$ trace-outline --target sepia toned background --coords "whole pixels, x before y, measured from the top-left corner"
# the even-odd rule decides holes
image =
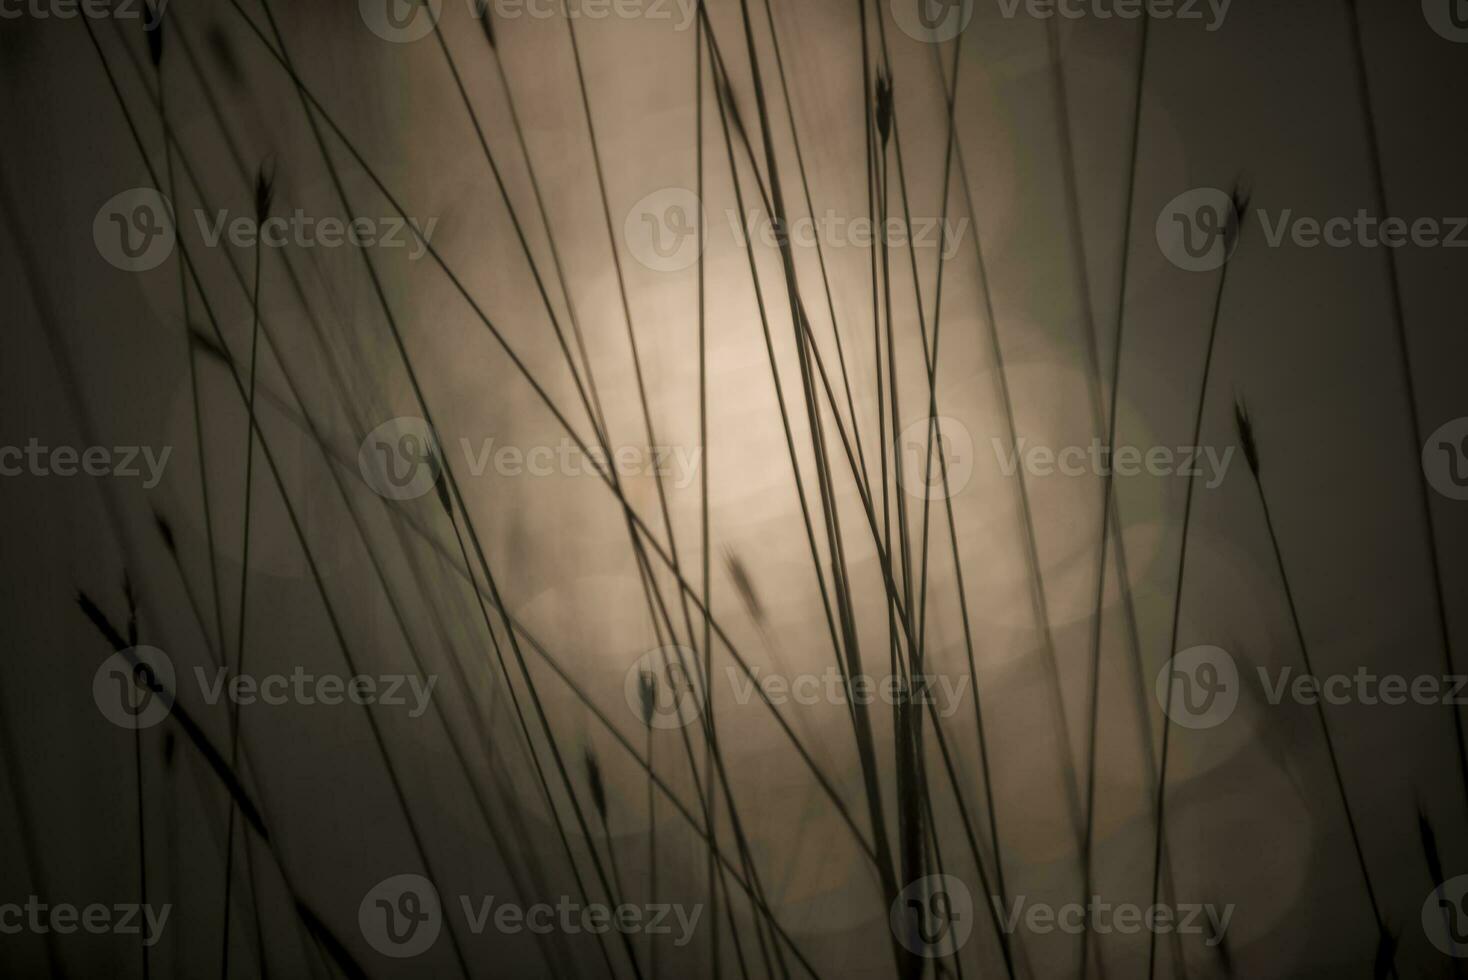
[[[1460,289],[1466,253],[1446,244],[1270,244],[1280,217],[1433,219],[1449,230],[1468,213],[1460,98],[1468,52],[1451,3],[1236,0],[1225,9],[1154,4],[1143,19],[1104,3],[1044,6],[895,0],[730,0],[561,4],[170,2],[152,33],[143,7],[9,7],[0,30],[0,255],[0,447],[99,448],[164,461],[155,479],[18,470],[2,476],[1,902],[170,906],[159,942],[113,932],[0,931],[0,965],[12,976],[817,976],[1216,977],[1457,976],[1430,911],[1467,893],[1468,768],[1453,705],[1272,702],[1260,671],[1327,674],[1452,679],[1465,655],[1468,513],[1443,443],[1468,437]],[[671,904],[699,912],[691,936],[470,928],[459,897],[518,904]],[[1231,907],[1223,935],[999,927],[1015,901],[1056,910],[1093,895],[1110,904]],[[228,703],[197,680],[226,673],[434,681],[425,704]],[[1222,471],[1068,475],[1015,452],[1092,446],[1205,447]],[[137,731],[108,717],[108,656],[141,646],[162,650],[174,671],[166,717]],[[401,912],[400,875],[429,881],[444,907],[437,941],[409,956],[376,930],[376,895]],[[1181,715],[1167,683],[1201,646],[1223,651],[1234,705],[1225,717]],[[831,674],[931,677],[938,703],[849,706]],[[1228,225],[1228,262],[1191,272],[1167,236],[1177,214]],[[258,203],[297,224],[277,246],[214,236],[220,218],[253,220]],[[112,214],[175,240],[130,271]],[[357,219],[402,245],[323,241],[325,219]],[[901,926],[912,895],[932,918],[933,947]],[[782,681],[822,678],[809,704],[779,695]],[[862,238],[876,214],[916,233]],[[811,236],[768,237],[772,209]]]

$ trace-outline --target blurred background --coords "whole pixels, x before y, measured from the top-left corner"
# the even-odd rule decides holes
[[[1457,0],[1199,4],[1000,0],[566,0],[122,3],[30,0],[4,8],[0,233],[0,527],[4,548],[0,706],[0,962],[7,976],[1456,977],[1468,948],[1468,766],[1455,692],[1468,622],[1468,427],[1460,291],[1468,229],[1461,118],[1468,17]],[[481,912],[489,906],[571,908],[544,932]],[[581,913],[630,906],[641,916],[597,933]],[[1323,700],[1294,683],[1340,678]],[[1388,216],[1408,241],[1382,244]]]

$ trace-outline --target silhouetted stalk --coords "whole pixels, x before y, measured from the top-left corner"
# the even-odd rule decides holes
[[[1385,251],[1393,330],[1402,382],[1412,428],[1411,467],[1417,478],[1420,508],[1427,541],[1433,588],[1435,618],[1442,644],[1445,672],[1449,676],[1456,676],[1438,538],[1430,488],[1418,457],[1425,442],[1424,429],[1413,370],[1409,337],[1407,332],[1396,249],[1387,247]],[[1376,119],[1365,55],[1358,0],[1345,0],[1350,15],[1353,67],[1364,125],[1377,215],[1384,217],[1393,214],[1388,206],[1379,128]],[[1468,799],[1468,739],[1459,708],[1449,703],[1455,729],[1460,781]]]
[[[1235,416],[1240,438],[1257,493],[1264,522],[1298,646],[1305,675],[1318,684],[1295,598],[1265,490],[1262,483],[1261,467],[1252,422],[1243,406],[1238,404]],[[1359,830],[1346,788],[1336,745],[1329,726],[1323,699],[1315,697],[1314,706],[1331,766],[1332,775],[1349,831],[1356,859],[1377,932],[1378,937],[1389,937],[1366,859]]]
[[[1247,207],[1247,198],[1237,182],[1230,200],[1232,212],[1225,217],[1224,241],[1225,257],[1214,298],[1190,445],[1200,445],[1201,436],[1222,305],[1231,265],[1231,252],[1242,233],[1242,220]],[[1167,766],[1171,741],[1171,709],[1175,672],[1168,668],[1166,689],[1163,700],[1162,741],[1159,780],[1155,813],[1150,906],[1157,906],[1161,878],[1162,854],[1164,845]],[[1185,574],[1197,480],[1193,475],[1189,480],[1185,495],[1168,651],[1169,660],[1176,655],[1185,582]],[[1149,931],[1148,980],[1155,978],[1157,931]]]

